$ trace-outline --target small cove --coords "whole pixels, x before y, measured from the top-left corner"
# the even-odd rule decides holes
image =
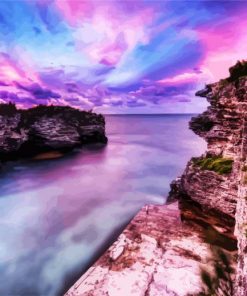
[[[128,115],[124,116],[106,116],[107,132],[109,139],[109,144],[105,148],[87,147],[54,159],[48,159],[24,160],[16,162],[9,162],[1,174],[0,183],[1,188],[0,197],[0,234],[0,272],[1,276],[0,295],[57,295],[64,287],[71,284],[97,257],[108,246],[121,230],[142,206],[147,203],[158,204],[163,204],[166,200],[170,182],[181,173],[190,157],[200,155],[205,149],[205,142],[188,129],[189,115]]]

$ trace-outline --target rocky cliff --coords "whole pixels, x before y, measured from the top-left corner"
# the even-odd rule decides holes
[[[247,187],[247,159],[246,161],[247,152],[247,62],[243,61],[237,63],[234,67],[230,68],[230,76],[227,78],[206,86],[204,90],[197,92],[199,96],[206,97],[210,104],[210,106],[207,111],[191,120],[190,127],[194,132],[204,138],[208,144],[208,148],[204,155],[198,158],[192,158],[189,162],[181,178],[173,184],[173,191],[177,197],[194,201],[199,205],[204,212],[214,212],[226,223],[235,224],[235,234],[238,240],[238,262],[236,288],[235,295],[242,296],[247,295]]]
[[[169,198],[170,205],[158,206],[146,206],[135,217],[113,245],[78,281],[67,293],[68,296],[81,295],[130,295],[143,296],[150,295],[154,296],[169,295],[181,296],[196,295],[215,295],[242,296],[247,295],[247,162],[246,158],[247,146],[247,62],[238,62],[234,67],[230,68],[230,77],[206,86],[204,90],[197,92],[198,96],[206,97],[210,104],[208,110],[191,120],[190,127],[194,132],[205,139],[208,144],[207,150],[201,157],[190,159],[182,176],[174,181],[171,185],[171,192]]]
[[[2,160],[18,156],[30,156],[37,153],[55,150],[68,150],[80,145],[88,143],[107,143],[107,138],[105,135],[105,121],[103,116],[91,112],[81,111],[70,107],[54,106],[39,106],[25,110],[17,109],[15,104],[0,104],[0,157]]]

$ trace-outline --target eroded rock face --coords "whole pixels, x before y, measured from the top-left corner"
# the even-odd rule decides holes
[[[204,90],[197,92],[197,95],[206,97],[210,104],[210,106],[207,111],[191,120],[190,127],[194,132],[205,139],[208,144],[208,148],[203,158],[218,156],[225,158],[229,158],[233,160],[233,164],[231,172],[226,174],[220,174],[193,164],[193,159],[189,162],[182,176],[179,184],[177,184],[177,191],[181,193],[175,195],[181,198],[188,198],[198,203],[204,211],[214,211],[228,223],[236,223],[235,229],[235,233],[238,239],[238,266],[237,273],[236,290],[234,295],[241,296],[247,295],[247,187],[246,189],[247,179],[246,167],[247,145],[247,62],[240,62],[230,69],[230,77],[213,84],[208,85]]]
[[[18,151],[18,150],[24,142],[26,142],[28,138],[28,134],[26,129],[22,128],[20,129],[18,128],[21,116],[21,115],[17,113],[10,116],[0,115],[0,153],[4,153],[3,154],[11,152]]]
[[[220,214],[224,214],[224,218],[228,216],[232,221],[235,216],[238,188],[240,178],[241,156],[241,145],[243,138],[243,130],[245,115],[247,108],[247,97],[246,92],[240,94],[238,89],[247,89],[247,80],[246,76],[242,76],[234,80],[225,79],[208,86],[203,90],[196,94],[205,97],[210,102],[210,106],[207,111],[191,120],[190,127],[194,132],[205,139],[208,143],[208,147],[204,157],[220,156],[224,158],[234,160],[231,173],[221,175],[216,172],[208,170],[203,170],[200,166],[194,165],[192,160],[189,162],[184,173],[181,178],[181,193],[187,196],[201,205],[206,209],[216,210]]]
[[[12,155],[21,155],[28,156],[37,153],[52,150],[59,150],[70,149],[76,146],[88,143],[106,143],[107,139],[105,135],[105,124],[104,117],[90,112],[79,111],[70,107],[48,106],[40,106],[26,110],[17,110],[15,106],[11,105],[0,105],[0,154],[3,158]]]
[[[230,82],[226,79],[207,86],[206,90],[196,93],[199,95],[207,98],[210,104],[210,106],[207,111],[197,117],[193,118],[190,123],[190,127],[194,132],[202,137],[207,141],[208,145],[207,153],[211,153],[217,155],[221,154],[226,157],[235,157],[239,152],[239,148],[242,137],[242,130],[244,118],[243,115],[246,111],[246,107],[247,97],[246,93],[247,81],[245,76],[239,78],[235,81]],[[245,91],[240,93],[240,89]]]
[[[181,185],[180,189],[183,194],[184,198],[189,198],[198,203],[205,211],[209,211],[213,210],[219,214],[222,218],[226,220],[233,225],[235,215],[237,199],[237,192],[238,188],[235,174],[221,175],[213,171],[206,170],[202,170],[199,166],[194,165],[191,160],[187,165],[186,169],[181,179]]]
[[[238,266],[237,270],[236,293],[237,296],[247,296],[247,169],[246,171],[247,165],[247,119],[245,116],[245,121],[243,133],[243,137],[241,151],[241,156],[240,161],[242,165],[240,172],[240,182],[238,192],[238,200],[235,219],[236,218],[235,234],[238,239]]]
[[[239,193],[238,197],[239,197],[236,214],[236,221],[235,234],[238,239],[238,266],[237,270],[236,293],[237,296],[247,296],[247,197],[246,199],[247,193],[247,188],[245,184],[244,186],[240,186]]]

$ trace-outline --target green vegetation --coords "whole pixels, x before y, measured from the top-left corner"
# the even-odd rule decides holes
[[[243,61],[245,60],[241,61],[238,61],[234,66],[229,69],[230,74],[230,78],[229,76],[228,81],[234,81],[238,79],[239,77],[246,76],[247,74],[247,61]]]
[[[201,275],[202,281],[204,285],[204,291],[197,295],[204,296],[232,296],[234,291],[234,285],[232,280],[234,273],[234,269],[232,265],[231,261],[227,254],[221,249],[214,249],[213,252],[214,259],[213,266],[213,272],[211,273],[204,269],[201,270]]]
[[[223,88],[229,84],[229,82],[227,78],[225,79],[220,79],[219,82],[220,87]]]
[[[0,104],[0,115],[8,116],[12,116],[16,114],[17,113],[17,109],[14,103],[9,102],[8,104]]]
[[[85,125],[89,125],[93,123],[100,123],[104,124],[105,121],[103,116],[100,114],[96,114],[91,111],[85,111],[73,108],[69,106],[39,105],[28,109],[18,109],[15,104],[10,102],[11,103],[0,103],[0,115],[7,116],[12,116],[20,114],[21,118],[20,122],[19,127],[26,127],[31,125],[41,117],[51,117],[55,116],[63,119],[67,122],[73,124],[79,122],[81,126]]]
[[[231,173],[232,169],[233,160],[228,158],[224,158],[219,156],[212,156],[214,157],[197,158],[193,158],[192,160],[194,164],[195,165],[199,166],[204,170],[208,170],[213,171],[221,175],[223,174],[227,174]]]

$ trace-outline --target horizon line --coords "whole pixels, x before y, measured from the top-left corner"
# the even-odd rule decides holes
[[[112,116],[119,115],[131,115],[129,116],[134,115],[151,115],[149,116],[156,115],[197,115],[201,113],[102,113],[100,114],[108,116],[110,115],[114,115]]]

